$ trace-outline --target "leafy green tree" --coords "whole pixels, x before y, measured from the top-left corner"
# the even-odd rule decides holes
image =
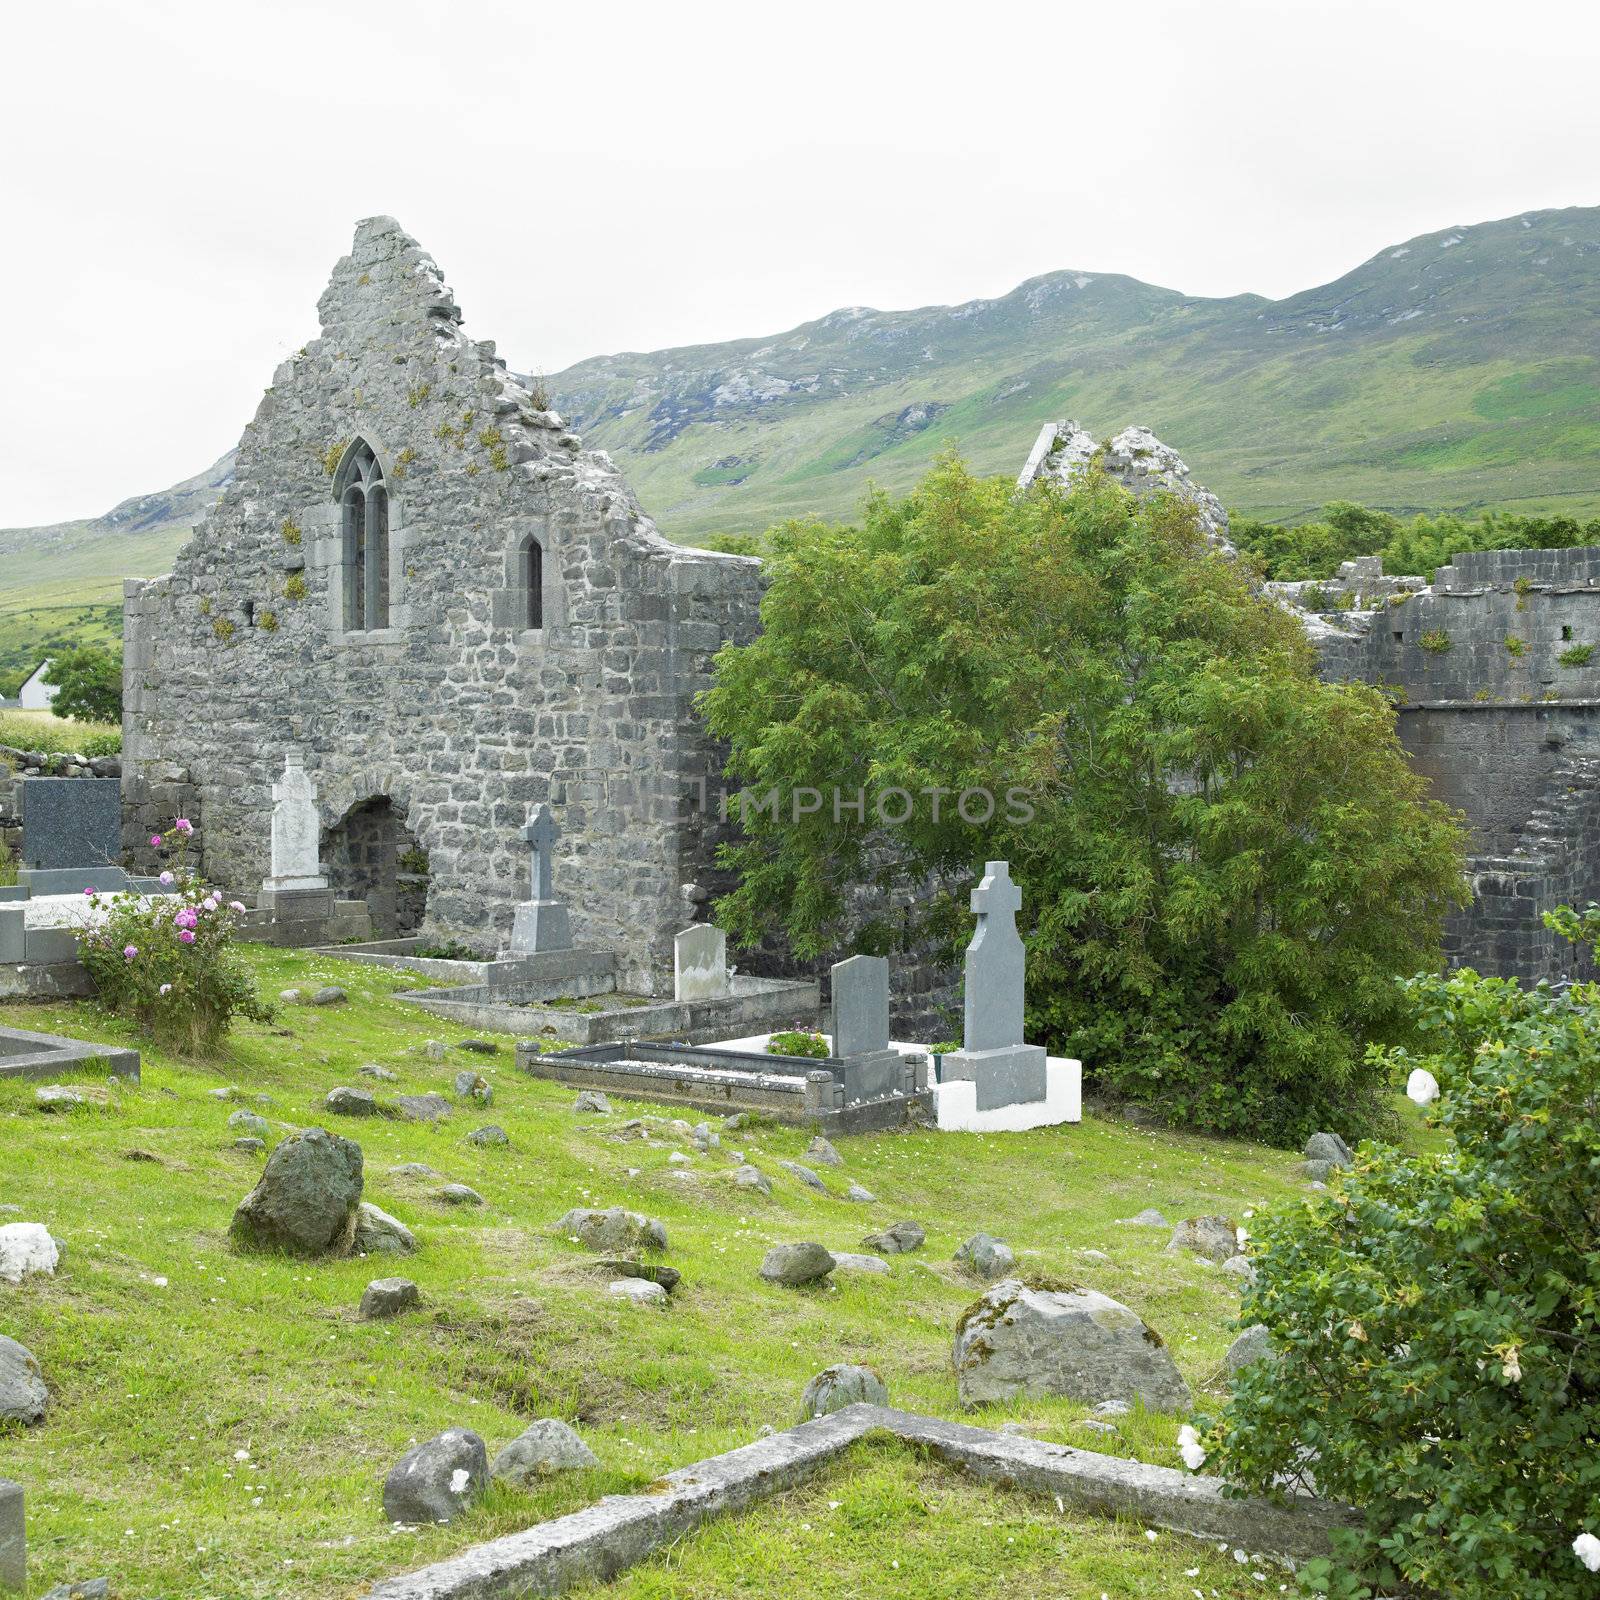
[[[1007,857],[1026,896],[1031,1036],[1082,1057],[1102,1083],[1185,1124],[1293,1142],[1321,1122],[1356,1130],[1382,1115],[1363,1047],[1397,1012],[1397,977],[1435,960],[1442,913],[1462,896],[1461,836],[1452,816],[1428,799],[1395,739],[1392,708],[1370,687],[1322,685],[1295,620],[1253,592],[1238,565],[1210,553],[1187,507],[1172,498],[1138,502],[1097,473],[1069,495],[1044,485],[1022,497],[946,458],[908,498],[872,497],[859,527],[792,523],[771,533],[761,636],[720,653],[704,713],[731,748],[728,773],[743,788],[743,837],[724,852],[739,886],[719,903],[719,921],[744,944],[781,930],[801,955],[935,939],[954,957],[970,928],[964,894],[983,859]],[[858,927],[858,897],[926,876],[948,890]]]
[[[1243,1369],[1225,1411],[1209,1432],[1209,1469],[1268,1493],[1281,1478],[1363,1508],[1364,1526],[1301,1578],[1313,1591],[1359,1598],[1413,1584],[1427,1594],[1557,1600],[1593,1595],[1596,1581],[1583,1560],[1600,1552],[1600,1217],[1594,1178],[1600,1167],[1600,984],[1576,984],[1564,995],[1466,971],[1409,985],[1426,1054],[1390,1053],[1396,1079],[1416,1073],[1419,1099],[1441,1089],[1435,1117],[1445,1141],[1420,1156],[1369,1145],[1334,1187],[1253,1224],[1256,1283],[1246,1294],[1240,1320],[1266,1327],[1273,1353]],[[1579,917],[1565,908],[1545,921],[1591,944],[1600,930],[1600,909]]]
[[[120,659],[110,651],[96,646],[83,646],[54,656],[42,681],[59,689],[50,707],[56,715],[86,721],[114,722],[120,719],[122,707],[122,669]]]

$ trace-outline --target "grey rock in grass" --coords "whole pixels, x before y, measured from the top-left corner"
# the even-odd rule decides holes
[[[1093,1409],[1095,1415],[1099,1417],[1121,1416],[1129,1414],[1133,1408],[1126,1400],[1108,1400],[1096,1404]]]
[[[805,1153],[821,1165],[837,1168],[844,1166],[844,1161],[830,1141],[820,1135],[813,1137]]]
[[[922,1247],[926,1237],[923,1227],[914,1221],[907,1220],[893,1224],[887,1229],[867,1236],[862,1242],[864,1248],[875,1253],[887,1255],[910,1252]]]
[[[424,1042],[423,1049],[429,1059],[439,1061],[445,1058],[447,1047],[443,1041],[429,1039]]]
[[[663,1263],[656,1263],[630,1258],[609,1257],[600,1259],[595,1266],[614,1278],[639,1278],[658,1284],[671,1295],[681,1281],[681,1274],[677,1269]]]
[[[1166,1411],[1188,1410],[1191,1395],[1163,1341],[1132,1309],[1094,1290],[1050,1291],[1030,1288],[1015,1278],[993,1285],[958,1321],[953,1353],[961,1401],[969,1406],[1018,1397],[1064,1396],[1091,1404],[1110,1399],[1142,1402],[1148,1409]]]
[[[1244,1254],[1236,1254],[1221,1262],[1221,1271],[1235,1281],[1241,1292],[1254,1285],[1257,1275],[1255,1265]]]
[[[757,1168],[752,1165],[745,1164],[736,1169],[733,1175],[733,1182],[739,1187],[756,1191],[764,1195],[771,1195],[771,1181]]]
[[[795,1177],[806,1186],[822,1193],[827,1194],[826,1187],[816,1172],[800,1163],[788,1160],[779,1160],[777,1165]]]
[[[889,1262],[876,1255],[846,1252],[833,1252],[836,1270],[850,1272],[858,1272],[877,1275],[888,1275],[891,1270]]]
[[[492,1041],[475,1038],[469,1038],[457,1042],[456,1048],[472,1053],[484,1055],[494,1055],[498,1053],[499,1046]]]
[[[279,999],[283,1004],[296,1005],[308,1003],[308,998],[305,991],[297,987],[289,987],[279,992]]]
[[[481,1206],[486,1203],[483,1196],[468,1186],[456,1182],[444,1186],[438,1193],[438,1199],[447,1204]]]
[[[62,1085],[40,1086],[35,1092],[35,1104],[40,1111],[50,1113],[72,1110],[88,1103],[88,1097],[78,1089]]]
[[[443,1095],[431,1091],[421,1095],[404,1095],[395,1097],[393,1104],[405,1120],[430,1123],[448,1119],[453,1113],[451,1102]]]
[[[398,1081],[398,1074],[387,1068],[375,1063],[366,1063],[358,1069],[360,1074],[384,1083],[393,1083]]]
[[[1308,1159],[1302,1163],[1302,1177],[1325,1186],[1337,1171],[1341,1170],[1338,1164],[1324,1159]]]
[[[264,1138],[253,1136],[246,1136],[234,1139],[232,1147],[242,1153],[258,1154],[264,1152],[267,1147]]]
[[[251,1111],[240,1109],[231,1113],[227,1119],[227,1127],[238,1130],[241,1135],[263,1138],[270,1132],[270,1125],[266,1119]]]
[[[454,1427],[412,1448],[390,1471],[383,1488],[383,1509],[388,1521],[406,1524],[449,1523],[468,1508],[481,1494],[488,1481],[488,1457],[483,1440],[473,1431]]]
[[[749,1124],[749,1114],[744,1112],[738,1112],[725,1117],[723,1121],[724,1130],[730,1132],[742,1129]]]
[[[1112,1423],[1094,1419],[1080,1419],[1076,1425],[1084,1429],[1102,1434],[1115,1435],[1121,1431]]]
[[[415,1281],[398,1277],[391,1277],[371,1281],[367,1286],[360,1301],[359,1316],[366,1320],[378,1320],[392,1317],[419,1306],[421,1302],[420,1291]]]
[[[0,1421],[15,1421],[27,1426],[37,1425],[44,1419],[49,1397],[40,1364],[29,1349],[11,1338],[0,1335]]]
[[[1272,1357],[1274,1352],[1270,1335],[1265,1325],[1255,1324],[1244,1329],[1231,1344],[1225,1356],[1225,1367],[1230,1374],[1235,1374],[1245,1367],[1258,1360]]]
[[[1015,1254],[1008,1245],[985,1232],[978,1232],[957,1249],[953,1258],[956,1263],[983,1281],[992,1282],[1006,1277],[1015,1266]]]
[[[497,1453],[490,1467],[490,1477],[521,1487],[528,1486],[553,1473],[600,1466],[598,1458],[574,1429],[558,1418],[538,1419]]]
[[[868,1366],[849,1364],[830,1365],[806,1384],[801,1400],[801,1421],[819,1417],[858,1403],[888,1405],[888,1390],[877,1373]]]
[[[272,1151],[257,1184],[236,1209],[229,1231],[237,1243],[246,1248],[281,1251],[307,1257],[347,1254],[352,1246],[363,1182],[363,1160],[360,1145],[319,1128],[288,1136]]]
[[[876,1196],[857,1181],[852,1180],[849,1184],[846,1193],[846,1199],[853,1202],[862,1203],[876,1203]]]
[[[775,1246],[766,1253],[760,1268],[760,1276],[768,1282],[790,1287],[796,1287],[825,1279],[835,1268],[835,1258],[822,1244],[806,1241]]]
[[[1147,1227],[1165,1229],[1171,1226],[1160,1210],[1147,1207],[1132,1218],[1116,1219],[1118,1225]]]
[[[485,1125],[468,1134],[465,1142],[479,1147],[500,1146],[508,1145],[509,1139],[504,1129],[497,1125]]]
[[[376,1115],[378,1109],[376,1099],[370,1091],[346,1087],[334,1088],[327,1096],[325,1106],[330,1113],[342,1115],[368,1117]]]
[[[1222,1216],[1202,1216],[1187,1219],[1177,1224],[1166,1248],[1169,1253],[1189,1251],[1219,1265],[1238,1252],[1237,1229],[1232,1219]]]
[[[356,1251],[363,1254],[411,1254],[417,1250],[417,1242],[411,1230],[404,1224],[372,1203],[364,1201],[359,1204],[353,1245]]]
[[[208,1097],[222,1101],[228,1101],[234,1099],[237,1092],[231,1087],[210,1088],[207,1092]]]
[[[573,1112],[585,1114],[609,1114],[612,1110],[609,1100],[603,1092],[595,1090],[586,1090],[579,1093],[572,1106]]]
[[[412,1162],[390,1166],[387,1170],[389,1175],[393,1176],[429,1179],[439,1179],[443,1175],[425,1163]]]
[[[579,1243],[596,1252],[643,1250],[667,1250],[666,1230],[659,1221],[621,1207],[604,1208],[573,1208],[563,1215],[556,1224],[557,1231],[564,1235],[576,1237]]]
[[[107,1600],[111,1593],[108,1578],[70,1581],[54,1587],[41,1596],[41,1600]]]
[[[0,1282],[18,1284],[26,1277],[32,1275],[53,1276],[62,1254],[62,1246],[41,1223],[17,1222],[0,1226]]]
[[[1308,1161],[1325,1161],[1338,1168],[1347,1168],[1353,1165],[1353,1155],[1348,1145],[1339,1135],[1329,1132],[1320,1132],[1312,1134],[1306,1144],[1303,1154]]]
[[[632,1277],[626,1277],[611,1281],[608,1285],[608,1295],[627,1300],[636,1307],[661,1306],[667,1304],[668,1296],[663,1286],[650,1280]]]
[[[310,997],[310,1004],[318,1006],[325,1006],[345,1003],[348,998],[346,991],[341,987],[334,985],[328,985],[317,989]]]

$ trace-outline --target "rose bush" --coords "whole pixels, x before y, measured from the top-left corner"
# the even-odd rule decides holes
[[[172,893],[153,897],[129,891],[111,897],[103,918],[78,930],[79,958],[97,985],[102,1006],[134,1021],[140,1031],[159,1046],[193,1057],[214,1054],[238,1014],[263,1022],[272,1015],[230,952],[243,904],[226,903],[187,864],[187,845],[193,827],[181,817],[167,833],[152,836],[151,846],[172,852],[169,866],[159,876]]]

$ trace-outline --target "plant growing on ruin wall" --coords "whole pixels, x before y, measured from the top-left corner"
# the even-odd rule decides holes
[[[1419,636],[1419,645],[1423,650],[1432,654],[1440,654],[1450,651],[1452,643],[1447,631],[1440,629],[1428,629]]]
[[[279,626],[278,618],[275,611],[267,608],[258,613],[257,624],[260,629],[270,634],[276,632]]]
[[[330,477],[334,476],[343,457],[345,448],[344,442],[334,441],[327,446],[322,457],[322,463],[326,475]]]
[[[744,838],[722,854],[739,887],[718,902],[718,923],[746,946],[780,929],[803,958],[847,946],[875,954],[924,939],[957,959],[972,931],[965,904],[977,864],[1005,857],[1025,895],[1030,1039],[1082,1058],[1101,1087],[1185,1125],[1293,1142],[1320,1126],[1382,1125],[1381,1079],[1364,1052],[1398,1017],[1397,980],[1435,961],[1443,913],[1464,900],[1461,832],[1398,746],[1393,709],[1373,687],[1323,684],[1296,619],[1251,590],[1247,573],[1211,557],[1190,511],[1176,499],[1135,500],[1097,472],[1069,494],[1045,485],[1024,497],[947,457],[909,497],[873,496],[857,528],[794,523],[770,532],[760,637],[720,652],[703,708],[713,732],[730,743],[729,775],[755,802],[743,809]],[[855,908],[926,872],[947,890],[859,928]],[[797,815],[802,792],[866,801],[861,818],[828,802]],[[873,798],[894,789],[919,798],[910,810],[877,811]],[[1026,792],[1032,816],[1016,816],[1005,798],[1012,787]],[[757,808],[775,790],[777,816]]]
[[[1600,1218],[1593,1182],[1599,1155],[1600,985],[1578,982],[1564,995],[1465,970],[1447,979],[1426,975],[1407,985],[1422,1052],[1389,1051],[1381,1065],[1427,1103],[1443,1139],[1420,1154],[1369,1145],[1328,1193],[1301,1198],[1254,1222],[1251,1255],[1258,1274],[1241,1307],[1241,1323],[1265,1326],[1276,1352],[1242,1369],[1227,1407],[1209,1430],[1207,1470],[1266,1493],[1314,1475],[1317,1493],[1363,1508],[1360,1532],[1337,1536],[1337,1560],[1315,1564],[1306,1587],[1338,1596],[1405,1593],[1577,1600],[1595,1592],[1588,1564],[1600,1518]],[[1564,907],[1544,919],[1557,932],[1591,946],[1600,932],[1600,907],[1579,915]]]
[[[1562,651],[1558,657],[1559,664],[1565,667],[1578,667],[1586,665],[1590,661],[1594,648],[1593,644],[1576,644]]]
[[[303,539],[303,531],[298,523],[291,517],[287,517],[282,520],[280,530],[281,536],[286,544],[293,547],[301,547]]]
[[[212,632],[215,638],[221,642],[226,642],[232,639],[236,631],[236,625],[230,618],[220,617],[212,622]]]
[[[1525,654],[1527,647],[1526,640],[1518,636],[1506,635],[1504,642],[1505,650],[1514,658],[1520,658]]]
[[[102,1006],[133,1021],[140,1031],[160,1047],[191,1056],[213,1056],[237,1015],[268,1022],[272,1016],[230,951],[244,907],[237,902],[223,904],[220,891],[208,888],[191,868],[186,855],[193,828],[183,818],[151,841],[169,862],[160,877],[172,894],[151,896],[130,892],[113,895],[105,919],[78,932],[79,958],[95,982]]]
[[[299,572],[294,572],[287,577],[284,584],[284,598],[291,602],[298,602],[305,599],[307,592],[307,587],[303,574]]]

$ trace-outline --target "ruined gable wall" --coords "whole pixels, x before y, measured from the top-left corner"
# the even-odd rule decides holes
[[[131,588],[126,610],[125,747],[132,796],[185,772],[205,822],[204,868],[236,892],[252,892],[268,869],[270,786],[290,745],[304,749],[327,828],[365,798],[385,794],[430,858],[429,929],[486,946],[500,943],[528,886],[527,851],[517,835],[531,805],[548,798],[561,818],[557,888],[570,901],[575,939],[632,957],[624,981],[651,988],[670,976],[670,934],[688,920],[682,890],[708,841],[688,828],[679,796],[691,777],[721,765],[690,710],[717,644],[754,628],[761,581],[755,561],[681,549],[660,538],[605,455],[590,453],[508,375],[492,346],[465,337],[454,301],[430,258],[387,217],[366,220],[319,303],[323,333],[279,369],[240,445],[237,476],[165,578]],[[333,473],[357,436],[376,450],[390,494],[390,627],[346,631],[343,546]],[[544,545],[544,628],[525,629],[517,551],[528,534]],[[148,818],[136,801],[127,815],[129,848],[144,849]]]

